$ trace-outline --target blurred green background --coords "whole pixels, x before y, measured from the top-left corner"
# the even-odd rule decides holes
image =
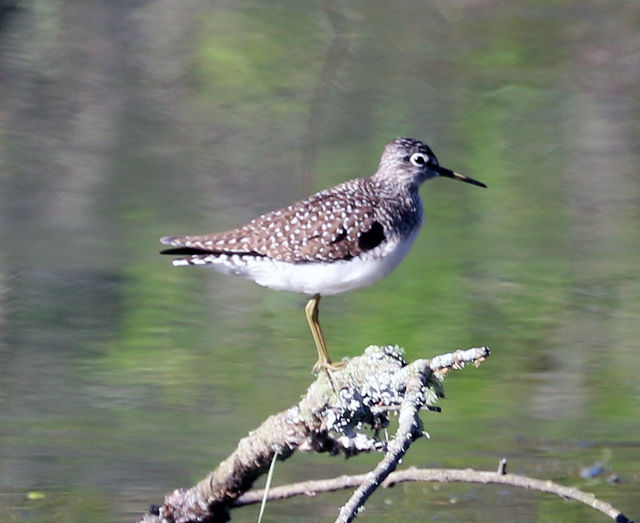
[[[210,232],[238,226],[260,214],[347,179],[373,173],[385,143],[399,135],[427,140],[443,165],[488,183],[486,190],[442,179],[422,187],[427,222],[409,256],[394,273],[371,288],[323,300],[320,313],[332,356],[358,355],[369,343],[405,346],[408,360],[486,343],[494,354],[482,367],[449,375],[442,413],[423,415],[432,439],[416,443],[402,465],[495,468],[501,456],[509,458],[509,470],[586,489],[633,517],[640,518],[640,354],[637,329],[640,318],[640,3],[625,1],[416,1],[224,2],[15,0],[0,2],[0,484],[0,521],[132,521],[174,488],[189,486],[209,472],[261,419],[296,402],[310,382],[315,349],[303,315],[304,296],[277,292],[206,270],[175,268],[157,254],[161,235]],[[359,519],[366,521],[602,521],[604,517],[578,504],[543,495],[493,486],[411,484],[376,493]],[[380,457],[297,456],[276,468],[275,484],[367,471]],[[332,521],[347,492],[269,504],[265,521]],[[256,521],[257,507],[234,511],[234,521]],[[602,462],[604,473],[588,480],[580,477],[581,469]]]

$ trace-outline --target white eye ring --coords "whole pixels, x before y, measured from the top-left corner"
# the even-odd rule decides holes
[[[412,164],[417,167],[421,167],[427,164],[429,160],[429,158],[426,154],[422,153],[415,153],[411,155],[409,159]]]

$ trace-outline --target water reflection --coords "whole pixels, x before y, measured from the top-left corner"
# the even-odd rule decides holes
[[[433,439],[412,449],[407,464],[491,468],[506,454],[514,471],[585,487],[631,515],[639,512],[636,462],[639,424],[636,319],[640,314],[638,142],[634,20],[639,8],[630,3],[565,2],[494,5],[490,2],[420,5],[411,3],[307,6],[291,2],[213,7],[204,2],[85,6],[63,2],[26,2],[3,14],[0,30],[0,231],[3,246],[0,262],[2,520],[130,520],[172,488],[192,484],[229,453],[237,440],[268,414],[291,405],[306,388],[315,356],[301,307],[306,299],[207,272],[175,270],[156,254],[160,235],[225,229],[324,187],[375,170],[382,145],[399,134],[427,139],[444,164],[488,183],[488,191],[473,191],[447,180],[434,180],[422,189],[428,219],[415,248],[396,272],[370,289],[322,301],[323,326],[335,355],[354,355],[370,343],[399,343],[412,359],[462,346],[490,344],[495,356],[481,368],[449,379],[443,413],[425,420]],[[365,514],[382,521],[419,517],[482,521],[589,519],[588,509],[535,495],[494,489],[412,485],[375,496]],[[375,456],[348,462],[323,456],[299,456],[277,470],[277,483],[368,470]],[[333,516],[344,494],[272,506],[270,516],[278,520]],[[580,479],[580,471],[598,461],[623,479],[620,484]],[[236,519],[254,520],[255,512],[244,508]]]

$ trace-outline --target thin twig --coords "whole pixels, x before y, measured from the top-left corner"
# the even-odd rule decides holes
[[[269,490],[271,486],[278,454],[279,453],[275,452],[268,473],[264,490],[264,494],[260,508],[257,523],[261,523],[267,503]]]
[[[390,487],[403,482],[431,482],[452,483],[456,482],[469,483],[497,484],[529,489],[554,494],[565,499],[571,499],[584,504],[604,514],[618,523],[633,523],[628,517],[608,503],[599,500],[592,494],[584,492],[576,488],[564,486],[547,480],[542,480],[514,474],[502,474],[498,472],[478,471],[471,469],[420,469],[412,467],[405,470],[392,472],[383,483],[382,487]],[[343,476],[330,479],[307,481],[272,488],[269,494],[269,501],[281,500],[300,495],[314,496],[320,493],[341,490],[359,486],[368,479],[368,473],[359,475]],[[254,490],[246,493],[235,501],[234,506],[240,506],[259,502],[263,494],[263,490]]]

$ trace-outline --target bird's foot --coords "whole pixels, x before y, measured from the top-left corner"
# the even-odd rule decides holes
[[[344,368],[347,362],[345,361],[335,362],[318,360],[312,369],[314,374],[318,374],[323,371],[325,372],[334,394],[338,393],[339,388],[335,381],[333,373]]]
[[[312,369],[313,374],[317,374],[324,370],[330,375],[330,371],[337,371],[345,367],[346,361],[333,362],[329,361],[318,360],[314,365]]]

